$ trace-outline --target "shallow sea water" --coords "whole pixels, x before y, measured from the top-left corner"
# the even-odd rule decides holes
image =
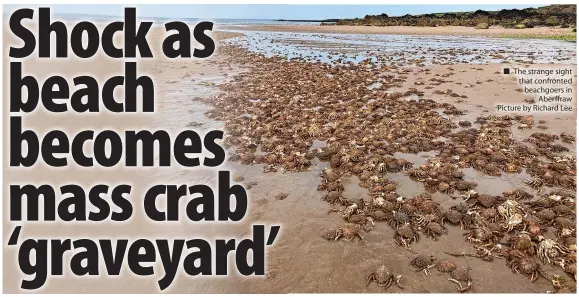
[[[289,59],[298,58],[328,63],[351,62],[358,63],[366,59],[370,59],[374,63],[394,64],[404,62],[412,62],[428,64],[437,63],[468,63],[472,64],[516,62],[535,63],[576,63],[576,43],[563,41],[536,39],[516,39],[456,36],[393,35],[333,34],[300,33],[280,32],[250,31],[238,31],[246,35],[228,40],[225,42],[243,46],[251,51],[263,54],[268,57],[275,56],[283,56]]]

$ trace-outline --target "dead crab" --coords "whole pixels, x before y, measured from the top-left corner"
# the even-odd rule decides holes
[[[483,226],[478,226],[480,227],[476,227],[468,232],[467,232],[462,235],[466,235],[466,240],[471,243],[477,244],[481,244],[484,246],[494,246],[495,242],[497,242],[498,238],[496,234],[488,228]]]
[[[507,200],[497,207],[497,209],[499,213],[505,220],[509,220],[513,215],[518,214],[526,214],[526,210],[524,208],[521,204],[514,200]]]
[[[410,262],[410,265],[418,269],[416,272],[422,271],[425,275],[429,275],[430,273],[430,268],[435,267],[436,265],[436,260],[434,256],[432,255],[428,256],[428,255],[421,254],[415,258]]]
[[[342,227],[338,228],[336,231],[336,236],[334,240],[334,241],[338,241],[341,237],[344,237],[347,241],[351,241],[356,237],[358,237],[361,241],[365,241],[364,240],[360,233],[362,229],[362,227],[357,224],[347,223]]]
[[[371,282],[376,281],[377,285],[382,287],[386,290],[395,284],[402,289],[404,288],[399,284],[400,278],[401,280],[402,275],[397,275],[393,273],[391,269],[387,266],[383,264],[367,277],[367,287]]]
[[[575,136],[572,135],[568,133],[564,132],[560,134],[561,140],[564,142],[574,144],[576,140]]]
[[[515,164],[511,163],[507,163],[503,165],[502,168],[503,171],[509,173],[520,173],[522,172],[522,168],[519,166]]]
[[[338,215],[339,213],[340,217],[346,220],[353,214],[355,213],[358,208],[358,206],[356,203],[352,203],[351,205],[342,210],[338,210]]]
[[[512,237],[508,240],[510,244],[512,249],[517,250],[530,256],[534,256],[536,248],[536,244],[532,241],[530,234],[528,232],[522,231],[516,236]]]
[[[409,223],[406,223],[398,228],[395,232],[394,237],[395,242],[399,245],[408,248],[410,244],[417,242],[420,240],[420,235],[411,227]]]
[[[442,225],[446,221],[450,222],[453,225],[460,225],[462,231],[464,229],[466,225],[465,216],[460,212],[454,209],[450,209],[445,212],[444,213],[441,222]]]
[[[337,235],[337,231],[334,229],[325,229],[327,230],[323,230],[320,235],[321,237],[329,241],[331,240],[334,241]]]
[[[516,200],[525,200],[534,198],[534,195],[531,194],[527,192],[522,189],[513,189],[503,192],[503,196],[507,197],[508,198],[513,198]]]
[[[446,260],[441,260],[436,263],[436,267],[439,272],[447,273],[452,271],[456,269],[457,267],[456,263],[452,262],[454,261]]]
[[[554,258],[558,257],[563,256],[570,252],[568,248],[558,243],[557,241],[539,236],[538,255],[539,259],[544,263],[552,264]]]
[[[447,228],[440,224],[435,222],[431,222],[426,225],[425,233],[429,236],[431,236],[434,240],[438,240],[439,236],[443,235],[448,233],[448,232]]]
[[[420,227],[424,227],[430,223],[439,220],[439,217],[435,214],[418,214],[414,216],[414,221],[416,225]]]
[[[523,220],[523,216],[519,213],[515,213],[506,219],[506,221],[500,226],[503,228],[508,232],[510,232],[516,228],[522,226]]]
[[[535,189],[540,189],[543,185],[544,184],[542,180],[540,179],[535,178],[533,179],[524,181],[524,183]]]
[[[392,211],[392,216],[389,218],[388,222],[390,226],[394,229],[396,229],[401,225],[406,224],[410,222],[410,218],[406,213],[398,211]]]
[[[426,177],[427,175],[426,171],[416,168],[415,169],[411,169],[407,170],[407,175],[411,177],[421,179]]]
[[[333,191],[326,194],[321,199],[331,204],[337,203],[341,203],[340,204],[347,202],[346,201],[340,192],[336,191]]]
[[[521,274],[530,275],[530,282],[535,282],[539,275],[544,276],[548,281],[549,279],[545,274],[538,263],[534,259],[525,256],[520,255],[511,258],[507,264],[509,268],[511,268],[514,273]]]
[[[451,271],[449,281],[456,283],[458,286],[457,291],[460,292],[465,292],[471,289],[472,285],[472,278],[470,275],[470,267],[461,267]],[[463,282],[466,282],[466,286],[463,286]]]
[[[488,175],[493,176],[501,176],[501,168],[494,164],[490,163],[487,163],[482,169],[483,172]]]

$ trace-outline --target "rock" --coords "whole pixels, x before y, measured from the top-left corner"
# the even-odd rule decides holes
[[[489,24],[487,23],[481,23],[477,24],[475,28],[478,29],[487,29],[489,28]]]

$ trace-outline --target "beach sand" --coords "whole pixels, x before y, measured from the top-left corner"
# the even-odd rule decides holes
[[[403,26],[387,26],[383,27],[375,26],[361,26],[329,25],[325,26],[313,25],[249,25],[245,26],[239,26],[231,27],[240,30],[254,30],[263,31],[286,32],[329,33],[358,34],[385,34],[408,35],[453,35],[476,36],[497,37],[508,36],[517,37],[533,36],[546,38],[556,36],[574,34],[570,28],[558,28],[542,27],[522,29],[514,29],[499,27],[491,27],[488,29],[477,29],[473,27],[455,26],[427,27]],[[224,25],[224,29],[229,28]]]

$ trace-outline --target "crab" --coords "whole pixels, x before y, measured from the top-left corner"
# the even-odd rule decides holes
[[[377,285],[382,287],[386,290],[395,284],[402,289],[404,288],[399,284],[402,275],[397,275],[393,273],[391,269],[387,266],[383,264],[379,267],[374,272],[367,276],[367,287],[371,282],[376,281]]]
[[[326,194],[321,199],[331,204],[338,203],[342,204],[346,202],[346,201],[340,192],[336,191],[333,191]]]
[[[465,292],[471,289],[472,285],[472,278],[470,275],[470,267],[460,267],[450,272],[450,276],[449,281],[456,283],[458,286],[457,291],[460,292]],[[463,282],[466,282],[466,286],[464,288],[463,286]]]
[[[542,236],[539,237],[538,251],[537,253],[539,258],[543,263],[547,263],[552,264],[553,262],[553,258],[563,256],[569,253],[570,251],[568,248],[560,244],[556,241],[552,239],[545,238]]]
[[[563,269],[566,273],[571,274],[574,280],[576,280],[576,261],[569,261],[565,259],[558,259],[558,260],[554,262]]]
[[[440,261],[436,262],[436,269],[440,272],[446,273],[454,271],[457,267],[456,263],[452,262],[454,261],[446,260],[438,260]]]
[[[383,207],[386,202],[386,201],[383,196],[383,194],[380,194],[372,199],[372,206],[380,208]]]
[[[436,188],[437,190],[438,191],[445,194],[449,194],[454,191],[454,190],[451,185],[445,182],[440,182]]]
[[[517,200],[526,200],[534,198],[534,195],[531,194],[521,189],[513,189],[503,192],[503,196],[509,198],[511,197]]]
[[[562,240],[564,240],[568,238],[571,238],[576,236],[576,233],[574,229],[568,228],[561,228],[563,229],[558,229],[556,232],[557,237]]]
[[[571,219],[567,217],[560,216],[554,219],[553,225],[554,227],[559,229],[568,228],[572,228],[576,227],[576,223]]]
[[[427,174],[426,171],[417,168],[415,169],[411,169],[407,170],[407,174],[408,176],[421,179],[426,177]]]
[[[498,238],[496,234],[492,231],[486,227],[482,226],[478,226],[468,232],[467,232],[462,235],[466,235],[466,241],[471,243],[480,244],[483,246],[494,246],[495,242],[497,242]]]
[[[343,219],[348,220],[349,217],[358,209],[358,205],[356,203],[352,203],[352,204],[344,209],[345,210],[338,211],[338,213]]]
[[[485,174],[492,176],[501,176],[501,169],[497,165],[490,163],[489,163],[485,165],[482,170]]]
[[[462,213],[454,209],[450,209],[443,213],[443,217],[441,220],[441,224],[444,224],[445,220],[449,222],[453,225],[460,225],[461,231],[462,229],[463,231],[466,226],[465,214],[464,216],[463,213]]]
[[[431,199],[429,195],[425,198],[424,197],[420,200],[418,207],[422,213],[431,214],[437,214],[440,212],[439,207],[439,203],[436,202]]]
[[[519,213],[515,213],[508,217],[504,223],[500,226],[503,228],[508,232],[510,232],[516,228],[521,226],[521,225],[523,221],[523,217],[524,216]]]
[[[551,210],[555,213],[559,215],[573,215],[574,217],[575,205],[573,205],[573,208],[572,208],[564,204],[560,204],[552,207]]]
[[[322,130],[318,127],[314,125],[313,125],[308,128],[308,133],[310,137],[319,137],[321,134]]]
[[[440,224],[435,222],[431,222],[426,225],[426,228],[425,233],[433,238],[434,240],[438,240],[438,237],[444,234],[447,234],[448,232],[447,228]]]
[[[500,217],[497,210],[494,208],[486,208],[484,209],[477,214],[485,220],[485,221],[489,222],[496,223]]]
[[[516,236],[512,237],[508,240],[513,250],[517,250],[530,256],[534,256],[536,249],[536,244],[533,242],[529,233],[524,231],[522,231]]]
[[[466,181],[462,180],[460,180],[455,183],[455,188],[460,191],[468,191],[472,190],[479,185],[475,182]]]
[[[351,241],[355,238],[358,237],[361,241],[365,241],[364,240],[360,233],[362,229],[362,227],[357,224],[347,223],[342,227],[338,228],[336,231],[336,236],[334,240],[334,241],[338,241],[341,237],[344,237],[347,241]]]
[[[475,204],[481,205],[482,206],[486,208],[490,208],[497,204],[500,199],[498,197],[485,194],[481,194],[476,196],[476,200]]]
[[[568,287],[568,284],[567,279],[559,275],[554,274],[556,275],[552,275],[551,282],[552,285],[555,290],[552,292],[548,291],[548,293],[575,293],[576,289],[576,285],[572,287]]]
[[[574,144],[576,140],[575,136],[572,135],[564,132],[560,134],[561,140],[564,142]]]
[[[520,173],[522,172],[522,168],[519,166],[515,164],[511,163],[507,163],[503,165],[502,168],[503,171],[509,173]]]
[[[516,201],[514,200],[509,200],[511,199],[507,200],[497,207],[497,209],[500,215],[506,220],[508,220],[516,214],[526,214],[526,211],[523,206]]]
[[[320,176],[323,177],[325,182],[335,182],[339,180],[340,178],[340,176],[335,170],[331,169],[326,169],[321,172]]]
[[[408,248],[410,244],[417,242],[420,240],[420,235],[411,227],[409,223],[406,223],[397,228],[394,234],[394,239],[397,244],[404,247]]]
[[[329,241],[331,240],[334,241],[337,235],[337,231],[335,229],[329,228],[331,229],[326,229],[321,232],[320,236],[325,239]]]
[[[402,159],[398,159],[397,162],[399,166],[400,166],[402,170],[406,170],[412,167],[413,163],[409,161]]]
[[[439,220],[439,217],[435,214],[418,214],[414,216],[414,221],[416,225],[420,227],[424,227],[430,223],[435,221]]]
[[[369,222],[370,223],[374,226],[374,222],[372,217],[359,214],[355,214],[350,216],[347,218],[347,222],[357,224],[364,225]]]
[[[527,257],[525,256],[519,255],[511,258],[507,263],[508,267],[512,269],[513,273],[521,274],[530,275],[530,281],[535,282],[539,275],[543,277],[548,280],[549,279],[541,268],[539,264],[532,258]]]
[[[400,225],[409,223],[410,222],[410,218],[406,213],[399,211],[392,211],[393,215],[389,218],[388,222],[390,226],[394,229],[397,229]]]
[[[430,268],[435,267],[436,265],[436,260],[434,256],[433,255],[427,256],[429,255],[420,254],[422,255],[419,255],[411,261],[409,265],[418,269],[416,272],[422,271],[425,275],[429,275],[430,273]]]
[[[543,181],[539,179],[535,178],[536,179],[526,180],[525,179],[524,183],[535,189],[538,189],[542,187],[543,185]]]
[[[552,225],[552,224],[557,216],[555,212],[552,209],[548,208],[546,209],[544,209],[534,214],[536,215],[538,219],[540,219],[542,223],[549,226]]]

